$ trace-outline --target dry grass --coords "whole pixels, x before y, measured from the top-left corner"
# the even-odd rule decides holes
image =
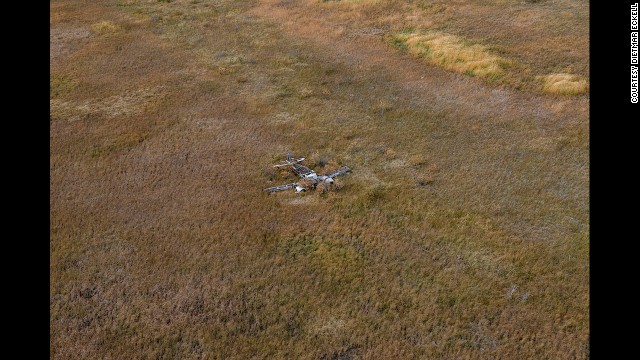
[[[515,2],[504,3],[505,13],[493,2],[388,1],[353,7],[360,17],[340,5],[325,6],[315,1],[80,1],[62,0],[52,3],[50,67],[50,358],[59,359],[225,358],[376,359],[421,358],[585,359],[589,357],[589,106],[586,96],[552,96],[492,86],[424,64],[389,47],[378,30],[390,34],[406,27],[405,16],[417,3],[444,8],[428,13],[435,26],[452,13],[451,28],[439,31],[486,44],[484,34],[467,32],[461,25],[485,19],[484,7],[509,20]],[[332,192],[264,194],[262,188],[295,180],[291,173],[275,171],[270,165],[281,160],[287,150],[306,157],[319,174],[347,164],[354,172],[338,179]],[[559,57],[554,49],[570,41],[549,42],[549,57],[529,63],[535,36],[544,44],[550,33],[570,34],[575,30],[556,27],[541,33],[533,16],[523,31],[526,50],[501,42],[508,51],[499,55],[529,65],[533,76],[569,71],[586,78],[579,61]],[[108,37],[92,32],[91,26],[106,20],[122,28]],[[549,1],[527,8],[530,16],[571,3]],[[419,17],[408,20],[420,29],[429,29]],[[468,4],[473,11],[457,12],[460,4]]]
[[[385,150],[385,157],[386,155],[387,159],[392,160],[396,158],[397,156],[397,154],[394,149],[390,148],[389,148]]]
[[[427,161],[426,157],[422,154],[415,154],[411,156],[408,161],[412,166],[419,166],[424,165]]]
[[[357,7],[375,5],[379,4],[385,0],[319,0],[320,3],[330,5],[334,4],[340,6],[344,6]]]
[[[588,91],[589,85],[587,81],[579,76],[572,74],[554,74],[548,75],[543,78],[544,85],[543,88],[545,92],[555,94],[569,95],[582,94]]]
[[[452,71],[473,76],[495,79],[503,75],[505,67],[509,66],[509,61],[490,52],[487,47],[479,44],[472,44],[465,40],[457,36],[440,32],[414,33],[400,33],[394,36],[394,42],[401,47],[406,47],[409,53],[426,60],[430,63]]]
[[[534,2],[530,1],[490,1],[464,0],[455,2],[440,0],[419,0],[411,1],[390,0],[386,1],[335,1],[324,3],[313,2],[316,8],[324,11],[323,21],[331,23],[344,36],[373,33],[384,34],[381,38],[418,57],[424,57],[433,65],[457,72],[486,79],[490,82],[528,91],[544,92],[543,85],[536,79],[553,73],[565,72],[567,68],[588,82],[589,70],[589,7],[585,4],[568,0]],[[405,43],[411,38],[411,44]]]
[[[163,100],[163,91],[161,87],[147,88],[126,91],[122,94],[99,99],[89,99],[77,102],[54,99],[50,100],[50,115],[53,117],[63,119],[70,121],[76,121],[90,116],[99,114],[108,118],[112,118],[135,115],[143,113]],[[61,92],[69,92],[69,89],[78,86],[72,81],[56,81],[51,86],[51,98],[60,98]]]
[[[96,33],[104,35],[105,34],[109,34],[116,33],[122,31],[122,27],[110,21],[104,20],[102,21],[101,21],[91,25],[91,29]]]

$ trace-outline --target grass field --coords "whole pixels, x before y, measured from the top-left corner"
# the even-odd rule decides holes
[[[589,3],[565,0],[461,0],[457,1],[343,0],[149,0],[91,1],[51,0],[50,5],[50,358],[55,359],[192,359],[414,359],[589,359]],[[337,188],[329,192],[264,194],[261,189],[294,179],[270,167],[289,151],[308,158],[307,164],[321,173],[345,164],[354,171],[337,179]]]

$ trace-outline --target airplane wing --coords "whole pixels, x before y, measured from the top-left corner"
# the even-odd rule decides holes
[[[273,167],[280,167],[289,166],[292,164],[288,162],[285,162],[283,163],[273,165]]]
[[[350,171],[352,170],[349,167],[345,166],[343,166],[334,172],[325,176],[328,176],[326,177],[333,178],[340,175],[341,175]]]
[[[290,166],[296,164],[306,159],[303,157],[297,159],[289,157],[288,158],[288,159],[282,163],[273,165],[273,167],[279,167]]]
[[[291,183],[291,184],[276,186],[264,189],[263,191],[266,191],[270,193],[281,191],[282,191],[295,188],[298,184],[299,183]]]

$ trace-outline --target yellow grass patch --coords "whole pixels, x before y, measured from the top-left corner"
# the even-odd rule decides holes
[[[118,32],[122,30],[122,27],[110,21],[101,21],[92,25],[91,28],[95,33],[102,34],[109,34]]]
[[[548,75],[543,78],[544,83],[543,90],[548,93],[570,95],[577,94],[581,94],[588,91],[589,85],[587,80],[577,75],[562,73],[552,74]]]
[[[415,32],[407,34],[401,33],[396,35],[393,40],[396,45],[407,48],[408,52],[414,55],[425,59],[432,64],[443,67],[448,70],[473,76],[489,78],[499,76],[503,73],[503,68],[510,63],[509,61],[497,55],[491,53],[486,46],[478,44],[472,44],[458,36],[441,32]]]
[[[415,154],[410,157],[408,161],[412,166],[420,166],[426,163],[427,160],[423,154]]]
[[[386,155],[387,159],[392,160],[396,158],[397,156],[396,152],[395,150],[391,148],[387,148],[385,151],[385,157]]]

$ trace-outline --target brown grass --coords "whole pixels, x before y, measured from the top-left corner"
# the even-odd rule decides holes
[[[326,2],[308,1],[323,12],[325,23],[331,22],[333,27],[340,29],[341,36],[374,33],[382,34],[381,38],[395,45],[397,49],[404,49],[414,56],[426,59],[430,64],[456,72],[485,79],[489,82],[529,91],[546,92],[537,78],[551,74],[570,71],[588,82],[589,70],[589,7],[581,3],[566,0],[533,2],[521,1],[488,1],[466,0],[453,2],[440,0],[421,0],[411,1],[390,0],[386,1],[332,1]],[[572,95],[580,95],[589,90],[579,90]]]
[[[60,1],[52,2],[50,88],[50,358],[59,359],[227,358],[376,359],[421,358],[585,359],[589,357],[589,96],[548,96],[532,88],[497,87],[432,66],[387,46],[388,35],[412,25],[421,30],[439,26],[452,15],[450,28],[439,31],[489,46],[487,50],[531,68],[532,82],[542,86],[538,76],[569,71],[586,79],[579,46],[586,33],[571,39],[574,29],[554,26],[541,33],[538,21],[555,22],[549,11],[562,6],[579,18],[568,22],[575,26],[584,10],[571,2],[542,2],[538,5],[486,2],[386,1],[362,6],[324,5],[316,1]],[[288,172],[271,168],[288,151],[309,158],[309,164],[321,174],[347,164],[354,172],[336,179],[335,192],[264,194],[265,187],[297,180]],[[92,31],[92,25],[105,21],[118,25],[121,30],[106,37]],[[538,61],[532,61],[536,38],[551,49]],[[428,8],[429,20],[410,12],[415,4]],[[527,25],[519,33],[508,18],[524,11],[518,20]],[[577,49],[577,55],[554,50]],[[489,26],[496,42],[486,37]]]

